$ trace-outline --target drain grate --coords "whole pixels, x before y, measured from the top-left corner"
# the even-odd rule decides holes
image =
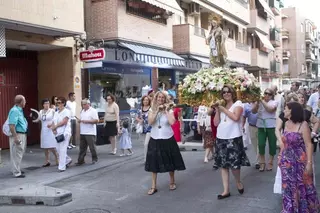
[[[95,208],[91,208],[89,209],[85,209],[75,210],[69,213],[111,213],[110,211],[102,209]]]

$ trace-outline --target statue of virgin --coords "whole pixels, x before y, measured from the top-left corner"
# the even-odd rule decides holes
[[[207,46],[208,44],[210,48],[210,63],[212,67],[221,67],[225,66],[227,59],[227,54],[225,44],[227,37],[226,33],[223,30],[219,25],[220,23],[218,18],[214,15],[212,15],[213,17],[210,22],[210,28],[208,36],[206,39]]]

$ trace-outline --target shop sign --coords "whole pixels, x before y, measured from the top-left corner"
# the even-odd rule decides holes
[[[87,62],[92,61],[100,61],[105,59],[105,51],[102,47],[101,49],[98,49],[88,50],[80,52],[80,60],[83,61]]]
[[[143,64],[151,66],[160,66],[158,67],[164,66],[168,66],[181,67],[185,66],[185,62],[183,60],[167,58],[163,57],[155,56],[140,54],[135,53],[129,50],[119,49],[107,48],[106,51],[106,56],[105,61],[108,62],[117,62],[135,64]]]

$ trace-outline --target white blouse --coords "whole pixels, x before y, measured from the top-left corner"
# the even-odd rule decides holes
[[[172,137],[173,137],[174,134],[171,126],[166,115],[160,112],[161,113],[158,113],[155,123],[152,126],[151,132],[150,134],[151,138],[156,139],[168,139]],[[173,110],[170,110],[169,113],[173,113]],[[151,113],[151,110],[150,111]]]
[[[212,116],[208,115],[208,108],[205,106],[200,106],[198,109],[197,123],[199,123],[199,126],[211,127],[211,117]]]
[[[220,113],[220,122],[217,128],[217,138],[220,139],[231,139],[236,138],[242,136],[242,130],[241,125],[242,119],[239,119],[239,121],[234,121],[228,117],[225,113],[221,112]],[[234,113],[234,109],[239,106],[243,108],[243,105],[241,101],[237,101],[230,107],[229,111]]]

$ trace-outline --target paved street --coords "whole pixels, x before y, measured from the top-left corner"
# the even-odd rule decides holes
[[[213,171],[210,164],[203,164],[203,152],[199,151],[195,152],[183,152],[183,156],[187,167],[187,171],[179,172],[177,176],[178,189],[172,192],[168,190],[168,174],[163,174],[159,175],[158,182],[158,193],[150,197],[146,193],[150,185],[150,175],[144,171],[142,161],[142,147],[140,143],[135,142],[136,152],[134,157],[122,158],[115,156],[101,156],[99,164],[101,169],[88,165],[81,167],[73,167],[62,175],[66,177],[57,177],[61,174],[55,172],[57,168],[40,169],[28,172],[28,177],[23,180],[12,179],[6,175],[1,177],[1,186],[6,187],[7,184],[11,185],[18,181],[19,184],[26,182],[30,183],[35,180],[38,183],[46,183],[50,186],[72,191],[73,195],[73,201],[62,206],[55,207],[39,206],[4,206],[0,207],[0,213],[22,213],[26,212],[39,213],[75,213],[79,212],[86,213],[101,213],[105,212],[120,213],[166,213],[170,212],[193,213],[235,213],[279,213],[281,208],[280,197],[272,193],[275,172],[268,172],[260,173],[253,168],[245,168],[243,171],[243,182],[245,186],[245,191],[244,195],[240,196],[237,191],[234,183],[232,183],[231,191],[232,197],[226,200],[219,201],[215,198],[222,189],[219,171]],[[248,153],[251,159],[254,158],[249,148]],[[106,146],[98,149],[108,150]],[[320,159],[318,154],[318,163]],[[319,164],[317,170],[320,170]]]

